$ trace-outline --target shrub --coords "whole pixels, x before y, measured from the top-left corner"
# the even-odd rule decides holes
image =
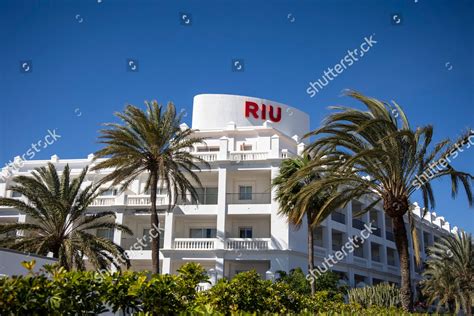
[[[349,302],[359,304],[363,307],[379,306],[380,307],[400,307],[400,290],[395,285],[391,285],[386,283],[382,283],[374,286],[368,286],[361,288],[352,289],[348,292]]]
[[[239,311],[263,313],[276,313],[297,312],[303,308],[302,295],[295,291],[287,284],[279,282],[274,283],[270,281],[261,279],[259,274],[254,271],[238,273],[232,280],[221,279],[212,288],[207,291],[199,293],[196,302],[196,308],[201,310],[206,309],[222,313],[229,313]]]

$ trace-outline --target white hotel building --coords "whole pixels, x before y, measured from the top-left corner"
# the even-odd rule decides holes
[[[272,277],[277,270],[288,270],[298,267],[307,270],[307,231],[304,225],[297,231],[284,218],[278,215],[279,204],[274,200],[275,192],[271,187],[271,180],[279,174],[279,166],[283,159],[300,154],[305,146],[301,136],[309,131],[309,116],[298,110],[276,102],[243,96],[205,94],[194,97],[192,128],[197,129],[197,135],[204,138],[206,144],[194,148],[193,153],[209,162],[211,166],[198,173],[203,185],[199,201],[182,201],[171,212],[167,211],[169,201],[166,190],[159,192],[158,202],[160,223],[163,229],[160,261],[163,273],[174,273],[183,264],[190,261],[198,262],[208,270],[212,280],[224,277],[229,278],[242,271],[254,269],[265,277]],[[399,283],[400,275],[398,257],[393,237],[391,221],[384,215],[381,205],[359,218],[353,218],[353,214],[369,201],[355,201],[333,214],[315,231],[316,243],[315,248],[316,264],[321,263],[326,256],[340,249],[350,236],[359,235],[364,223],[374,221],[379,229],[359,248],[333,267],[350,285],[375,284],[384,281]],[[150,227],[149,207],[151,198],[144,191],[145,173],[123,193],[119,194],[113,188],[100,196],[90,208],[90,212],[108,210],[116,211],[116,221],[131,228],[134,234],[129,236],[117,231],[96,231],[101,235],[109,237],[126,249],[131,260],[131,270],[151,270],[151,253],[149,246],[141,246],[137,241],[147,234]],[[429,212],[422,218],[423,211],[417,205],[414,209],[422,250],[431,245],[440,236],[451,232],[450,224],[443,218]],[[54,156],[49,160],[24,161],[22,168],[13,171],[14,175],[28,174],[35,168],[52,161],[59,170],[68,164],[76,175],[87,165],[92,164],[93,154],[86,159],[64,159]],[[2,207],[0,211],[0,223],[29,221],[28,217],[14,209]],[[10,179],[0,181],[0,196],[16,196],[9,189]],[[106,174],[106,170],[88,174],[86,185],[98,180]],[[411,267],[414,280],[420,278],[412,258]]]

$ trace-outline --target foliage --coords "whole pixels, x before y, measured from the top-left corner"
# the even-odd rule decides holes
[[[28,275],[8,278],[0,278],[0,315],[73,315],[98,314],[107,310],[121,314],[152,315],[187,314],[202,315],[251,315],[248,313],[269,314],[267,313],[314,315],[316,313],[323,315],[349,314],[358,315],[403,315],[399,309],[375,307],[366,308],[354,303],[346,304],[342,293],[331,291],[319,291],[313,296],[299,293],[287,283],[264,280],[254,271],[240,273],[230,280],[222,279],[209,290],[196,293],[196,282],[205,281],[202,267],[191,262],[181,268],[178,275],[162,275],[156,274],[148,276],[146,272],[121,272],[100,274],[96,272],[84,271],[69,271],[57,266],[48,266],[40,273],[28,273]]]
[[[431,304],[437,302],[438,311],[442,305],[458,313],[461,307],[470,315],[471,309],[471,303],[474,298],[474,252],[472,235],[465,232],[461,232],[453,236],[444,236],[431,247],[428,249],[429,257],[426,263],[426,267],[423,273],[424,279],[421,283],[423,294],[428,297],[428,302]]]
[[[200,165],[208,166],[207,162],[200,158],[191,154],[189,150],[198,143],[202,143],[202,139],[193,136],[194,130],[182,127],[181,122],[183,114],[178,114],[174,105],[170,103],[165,107],[154,101],[152,103],[146,102],[146,112],[132,105],[127,106],[123,113],[116,113],[122,124],[114,123],[105,123],[106,129],[101,130],[100,141],[105,147],[95,153],[95,159],[102,158],[107,158],[97,162],[93,170],[107,169],[111,167],[113,171],[100,180],[104,183],[112,181],[112,185],[121,185],[121,189],[125,190],[136,178],[145,173],[147,177],[145,191],[149,190],[151,201],[150,214],[151,227],[159,227],[159,219],[157,214],[156,199],[157,187],[167,188],[170,201],[170,209],[177,203],[178,198],[185,199],[188,192],[195,198],[199,198],[196,189],[202,185],[194,170],[200,170]],[[152,265],[154,273],[159,273],[159,247],[160,235],[158,231],[156,237],[152,239]]]
[[[232,280],[220,279],[217,284],[207,291],[200,293],[197,298],[197,306],[207,306],[213,310],[222,313],[229,313],[239,311],[263,313],[265,312],[274,313],[279,313],[296,312],[302,309],[302,302],[301,295],[287,284],[280,282],[273,283],[268,280],[262,280],[259,274],[254,271],[238,273]]]
[[[305,199],[309,202],[303,205],[298,202],[304,187],[312,183],[320,181],[323,173],[307,167],[312,163],[312,158],[308,153],[304,155],[292,158],[285,159],[280,166],[280,174],[272,181],[272,186],[276,188],[276,199],[279,203],[279,214],[287,218],[289,223],[293,224],[298,230],[306,218],[308,245],[307,243],[308,251],[307,256],[308,270],[314,270],[314,237],[313,232],[333,210],[326,208],[325,214],[321,213],[322,208],[334,193],[337,186],[327,186],[325,190],[321,190],[313,194],[306,193]],[[309,286],[312,294],[316,291],[316,285],[312,281]],[[291,179],[297,174],[299,174],[298,182]]]
[[[374,286],[368,286],[361,288],[355,288],[348,291],[349,302],[353,303],[358,304],[365,308],[374,306],[390,308],[393,307],[397,308],[401,306],[400,299],[400,290],[395,285],[386,283],[382,283]]]
[[[328,186],[340,186],[340,190],[318,210],[322,217],[332,209],[344,206],[354,200],[368,195],[378,197],[358,214],[368,211],[382,200],[385,214],[392,219],[396,245],[400,258],[401,280],[401,297],[403,308],[408,311],[412,308],[410,278],[409,256],[408,252],[409,244],[403,216],[407,214],[414,243],[414,251],[417,263],[421,264],[418,240],[410,206],[410,198],[417,190],[421,193],[425,208],[429,209],[435,207],[435,198],[431,181],[445,176],[451,178],[452,196],[457,196],[460,184],[464,188],[469,204],[473,206],[472,185],[473,175],[454,169],[450,156],[458,155],[458,150],[467,144],[473,132],[467,132],[456,141],[445,140],[433,146],[433,126],[425,126],[412,129],[404,111],[394,101],[392,105],[363,95],[354,91],[347,91],[348,95],[361,102],[367,110],[339,106],[331,108],[337,111],[328,116],[321,127],[304,137],[314,136],[315,141],[305,150],[312,155],[313,162],[293,176],[293,182],[298,183],[300,179],[309,173],[318,172],[324,173],[324,177],[319,181],[311,182],[302,189],[295,208],[304,208],[311,203],[311,196],[325,191]],[[441,166],[437,172],[428,171],[433,166]]]
[[[301,294],[310,295],[311,293],[310,284],[307,278],[307,275],[303,272],[301,268],[291,269],[288,274],[284,271],[277,271],[279,277],[275,280],[278,282],[282,282],[287,284],[296,291]],[[338,292],[344,292],[344,288],[338,287],[339,276],[335,273],[331,271],[328,271],[324,273],[315,277],[315,291],[327,291],[335,293]]]
[[[92,184],[82,188],[88,168],[84,168],[78,177],[72,178],[70,169],[67,164],[60,175],[53,164],[49,163],[46,167],[37,168],[28,176],[18,176],[14,178],[14,183],[9,189],[23,195],[28,202],[12,198],[0,198],[0,206],[7,206],[12,207],[26,214],[31,221],[24,223],[16,223],[0,224],[0,234],[22,230],[24,234],[12,234],[7,237],[0,239],[0,247],[3,247],[45,255],[52,251],[54,257],[59,259],[60,265],[67,269],[77,268],[83,270],[85,269],[83,257],[87,255],[89,263],[98,268],[104,268],[111,263],[120,268],[117,258],[123,258],[121,263],[129,265],[129,261],[124,255],[124,250],[110,240],[96,236],[90,232],[99,229],[117,229],[129,234],[133,233],[127,227],[114,223],[115,212],[107,211],[87,214],[87,209],[100,193],[99,187]]]

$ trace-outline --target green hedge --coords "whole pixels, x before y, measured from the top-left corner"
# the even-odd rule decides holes
[[[109,310],[121,313],[147,315],[180,314],[219,315],[226,314],[267,313],[304,314],[311,315],[317,313],[332,315],[345,314],[362,315],[401,315],[400,310],[375,307],[366,309],[358,304],[344,304],[343,294],[331,290],[317,292],[314,297],[294,290],[288,283],[264,280],[254,271],[240,273],[231,280],[220,279],[211,289],[197,293],[196,288],[198,283],[207,281],[205,270],[197,264],[189,263],[181,268],[176,275],[156,275],[150,276],[144,272],[105,273],[72,271],[68,272],[61,268],[49,267],[42,273],[30,274],[26,276],[4,277],[0,279],[0,315],[63,315],[96,314]]]

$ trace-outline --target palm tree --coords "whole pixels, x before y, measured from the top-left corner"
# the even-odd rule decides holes
[[[296,181],[292,181],[296,175],[303,169],[308,170],[307,167],[311,162],[311,158],[308,154],[304,154],[303,156],[285,159],[280,166],[280,174],[274,179],[272,184],[276,189],[276,199],[279,203],[279,214],[284,215],[288,220],[292,224],[299,230],[305,218],[307,226],[308,256],[308,271],[314,271],[314,229],[330,214],[332,210],[326,209],[325,215],[320,213],[320,207],[326,202],[333,190],[325,190],[316,195],[312,194],[302,194],[303,188],[313,182],[320,180],[320,174],[310,170]],[[314,277],[311,281],[311,292],[314,296],[316,288]]]
[[[156,198],[158,182],[167,187],[171,202],[169,208],[176,205],[178,197],[185,198],[187,192],[197,199],[198,195],[192,181],[201,187],[201,183],[194,170],[201,170],[196,161],[208,166],[208,163],[199,158],[192,155],[189,151],[195,144],[201,143],[203,139],[191,136],[195,130],[180,127],[182,114],[177,115],[175,107],[171,102],[165,108],[154,101],[150,103],[146,101],[147,112],[129,104],[122,113],[114,114],[122,120],[123,125],[115,123],[104,124],[109,128],[101,130],[100,143],[105,144],[104,148],[95,153],[96,158],[109,158],[98,162],[93,171],[112,167],[113,171],[102,179],[103,183],[112,181],[112,185],[122,184],[122,191],[126,189],[131,182],[144,172],[148,175],[145,190],[149,190],[151,195],[151,227],[159,227],[159,221],[156,204]],[[160,233],[156,232],[156,238],[152,238],[152,273],[159,273],[159,251]]]
[[[385,214],[392,219],[395,241],[400,260],[401,276],[401,297],[402,305],[405,310],[412,310],[412,293],[410,283],[410,274],[407,231],[403,217],[407,214],[413,239],[417,262],[419,264],[418,242],[411,212],[409,212],[411,195],[420,189],[426,209],[435,207],[435,200],[431,184],[432,180],[445,176],[450,176],[452,184],[452,197],[457,196],[459,181],[463,184],[470,206],[473,202],[471,187],[472,175],[454,169],[449,158],[455,158],[468,142],[468,137],[472,134],[465,134],[456,142],[445,140],[437,144],[431,149],[433,126],[425,126],[412,130],[404,112],[395,102],[391,105],[372,98],[366,97],[354,91],[348,91],[348,95],[360,101],[367,107],[368,111],[344,107],[333,107],[337,112],[327,117],[322,127],[306,135],[318,137],[307,149],[314,156],[313,163],[308,166],[311,170],[318,169],[327,173],[322,181],[312,182],[303,189],[316,193],[322,191],[329,185],[343,185],[341,190],[323,206],[322,213],[327,208],[343,205],[356,198],[374,195],[378,198],[355,217],[371,209],[382,200]]]
[[[426,278],[421,282],[423,294],[427,296],[430,304],[438,301],[438,308],[443,305],[452,305],[453,301],[456,308],[455,313],[457,314],[462,306],[467,315],[472,315],[472,309],[471,305],[474,298],[474,252],[472,235],[465,232],[461,232],[453,236],[445,236],[428,249],[429,257],[426,263],[427,268],[422,275]]]
[[[91,230],[100,229],[117,229],[132,234],[127,227],[114,223],[115,213],[107,211],[89,214],[86,211],[93,201],[101,192],[98,186],[90,185],[81,190],[88,168],[84,168],[79,176],[71,179],[70,168],[66,165],[60,177],[53,163],[49,162],[47,166],[35,169],[30,176],[17,176],[9,189],[23,195],[27,201],[10,198],[0,198],[0,205],[15,208],[32,219],[31,223],[18,223],[4,224],[0,226],[0,233],[8,235],[0,240],[0,246],[46,255],[51,251],[55,258],[59,258],[59,264],[68,270],[75,268],[85,270],[84,257],[85,255],[94,267],[104,269],[111,263],[120,269],[120,265],[117,259],[121,259],[129,267],[129,261],[126,257],[122,248],[111,241],[91,234]],[[16,235],[16,230],[24,232]]]

